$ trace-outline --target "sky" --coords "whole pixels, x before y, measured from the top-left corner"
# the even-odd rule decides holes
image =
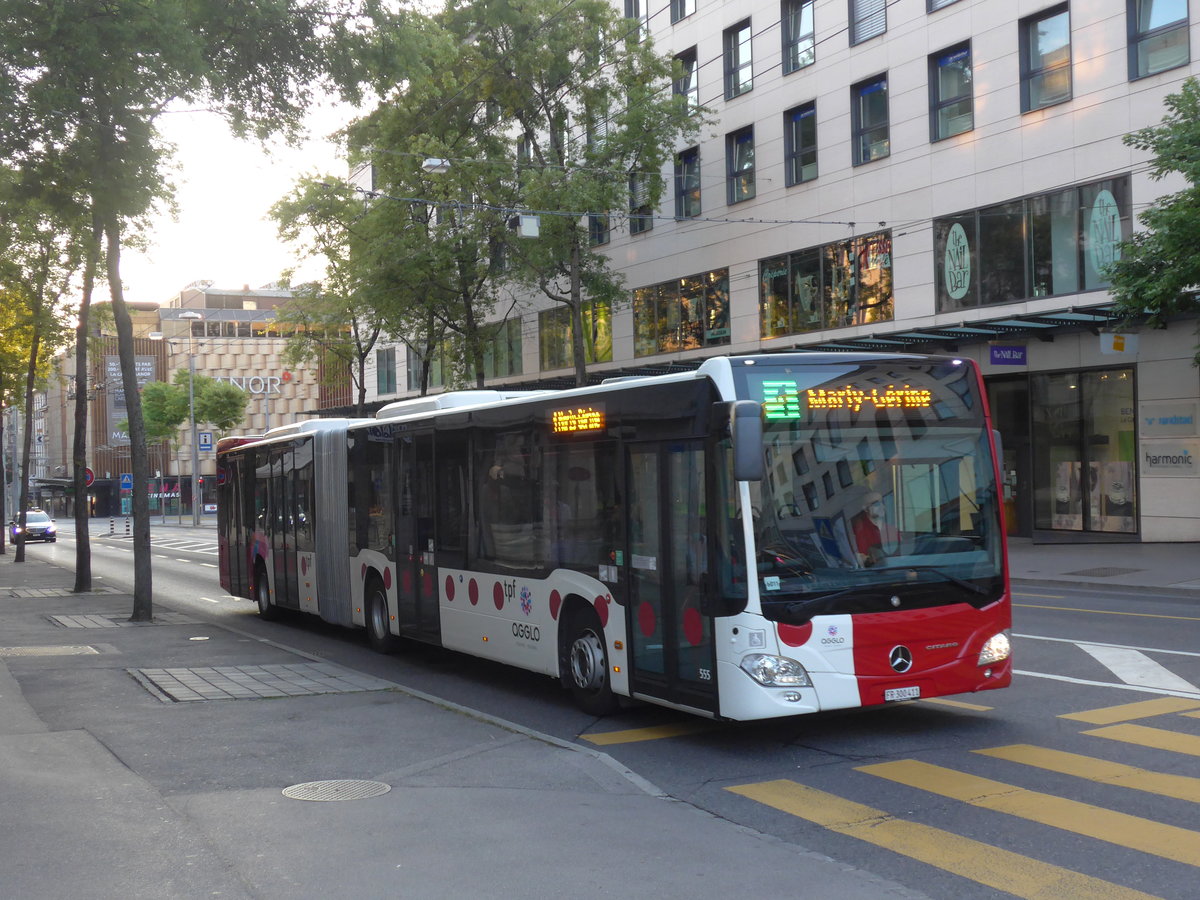
[[[301,148],[291,148],[279,141],[265,147],[254,141],[236,140],[216,114],[200,111],[171,112],[160,118],[160,132],[176,146],[177,217],[161,216],[150,231],[150,244],[145,251],[123,250],[121,267],[126,300],[166,303],[192,282],[205,279],[220,288],[239,289],[246,285],[253,289],[278,280],[282,271],[296,262],[276,236],[276,227],[267,214],[271,206],[289,192],[297,179],[306,174],[330,174],[345,177],[346,165],[335,143],[325,138],[353,116],[351,108],[330,104],[315,110],[309,119],[309,139]]]

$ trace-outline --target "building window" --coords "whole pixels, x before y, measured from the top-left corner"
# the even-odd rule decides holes
[[[750,20],[746,20],[724,31],[725,97],[728,100],[750,91],[753,86],[752,57],[752,40]]]
[[[696,8],[696,0],[671,0],[671,22],[675,23],[693,14]]]
[[[886,76],[880,76],[851,87],[852,98],[853,164],[859,165],[886,157],[890,155],[888,96],[888,84]]]
[[[1121,243],[1129,239],[1132,232],[1129,177],[1125,176],[1026,198],[934,220],[935,264],[937,307],[940,312],[1106,288],[1106,269],[1119,257]]]
[[[849,0],[850,45],[854,45],[886,33],[886,0]]]
[[[931,13],[949,6],[958,1],[959,0],[927,0],[927,11]]]
[[[1064,4],[1022,20],[1020,25],[1022,112],[1028,112],[1064,102],[1071,98],[1071,49],[1068,5]]]
[[[786,184],[790,186],[813,180],[817,177],[817,131],[814,101],[784,112],[784,123]]]
[[[589,238],[589,246],[596,246],[608,244],[610,240],[610,227],[608,215],[588,214]]]
[[[783,49],[783,67],[785,75],[812,64],[815,60],[814,17],[815,0],[782,0],[781,11]]]
[[[522,374],[522,340],[521,321],[519,317],[489,326],[491,333],[485,333],[485,340],[483,365],[485,378],[499,378]]]
[[[1037,437],[1033,444],[1034,520],[1035,528],[1082,532],[1136,533],[1137,529],[1137,504],[1134,370],[1130,368],[1032,375],[1031,384],[1032,430]]]
[[[431,349],[429,361],[428,388],[445,387],[448,375],[452,370],[451,360],[457,355],[452,353],[448,341],[440,341]],[[407,386],[410,391],[422,391],[421,376],[425,360],[410,343],[407,350],[406,366]]]
[[[675,159],[675,185],[676,191],[675,202],[677,218],[688,218],[698,216],[701,210],[700,156],[698,147],[682,151]]]
[[[728,135],[726,139],[727,169],[727,203],[732,204],[751,199],[755,196],[755,175],[753,126],[748,126]]]
[[[971,48],[967,43],[929,56],[929,71],[931,131],[931,140],[938,141],[969,131],[973,129],[973,105]]]
[[[625,0],[625,18],[630,19],[637,20],[639,24],[640,38],[644,41],[649,35],[648,4],[640,0]]]
[[[539,344],[540,368],[544,370],[573,367],[573,336],[570,311],[565,305],[539,313]],[[585,363],[608,362],[612,359],[611,304],[606,301],[585,301],[582,313],[584,340]]]
[[[689,112],[694,111],[699,107],[697,50],[694,46],[675,56],[682,70],[680,77],[673,83],[673,92],[685,98],[686,107]]]
[[[648,186],[646,176],[640,173],[630,173],[628,180],[630,197],[629,216],[629,228],[631,234],[641,234],[652,229],[653,225],[653,211],[648,199]]]
[[[760,262],[760,325],[763,338],[893,320],[892,236],[890,230],[876,233],[770,258]]]
[[[394,394],[397,390],[396,363],[396,356],[394,347],[376,351],[376,389],[378,395]]]
[[[1186,64],[1190,59],[1187,0],[1128,0],[1129,60],[1130,79],[1135,79],[1151,75]]]
[[[633,293],[634,341],[635,357],[725,345],[730,343],[728,280],[728,269],[721,269],[637,289]]]

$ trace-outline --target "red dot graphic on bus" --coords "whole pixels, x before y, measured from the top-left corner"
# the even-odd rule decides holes
[[[493,591],[493,596],[494,604],[497,610],[502,610],[504,606],[504,590],[502,585],[500,582],[496,582]]]
[[[606,627],[608,622],[609,612],[608,608],[609,598],[602,596],[597,596],[594,601],[595,608],[599,618],[602,627]]]
[[[362,563],[360,577],[365,578],[365,576],[367,571],[367,567],[365,563]]]
[[[448,603],[454,601],[455,589],[453,577],[448,575],[445,580],[445,592]]]
[[[469,580],[468,590],[468,594],[471,605],[475,605],[478,603],[479,595],[478,585],[475,579],[473,578]]]
[[[307,557],[301,557],[301,571],[302,575],[307,575],[308,565],[308,561]]]
[[[797,626],[782,624],[778,625],[778,631],[781,641],[788,646],[797,647],[804,645],[811,638],[812,632],[812,623],[810,622],[801,626]]]
[[[698,610],[694,608],[689,608],[684,611],[683,620],[683,624],[684,634],[689,644],[693,646],[697,646],[702,642],[704,634],[703,625],[703,619]]]
[[[561,596],[557,590],[553,590],[550,595],[549,600],[549,610],[553,620],[557,620],[561,606],[562,600]]]
[[[392,575],[390,567],[385,567],[383,575],[383,580],[385,589],[390,590],[392,585]]]
[[[433,573],[430,571],[426,571],[422,573],[422,590],[424,596],[431,596],[433,592]]]
[[[646,637],[651,637],[655,632],[657,628],[657,617],[653,606],[648,602],[643,601],[639,606],[638,611],[638,622],[641,633]]]

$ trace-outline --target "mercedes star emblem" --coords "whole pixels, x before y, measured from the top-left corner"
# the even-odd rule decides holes
[[[889,658],[890,665],[896,672],[901,673],[907,672],[912,666],[913,660],[911,651],[905,646],[901,645],[897,645],[890,651]]]

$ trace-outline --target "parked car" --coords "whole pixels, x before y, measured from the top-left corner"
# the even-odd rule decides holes
[[[10,523],[9,530],[11,541],[15,543],[22,541],[38,541],[55,542],[57,535],[55,523],[46,512],[40,509],[31,509],[26,512],[26,525],[23,533],[20,527],[19,519],[15,519]]]

